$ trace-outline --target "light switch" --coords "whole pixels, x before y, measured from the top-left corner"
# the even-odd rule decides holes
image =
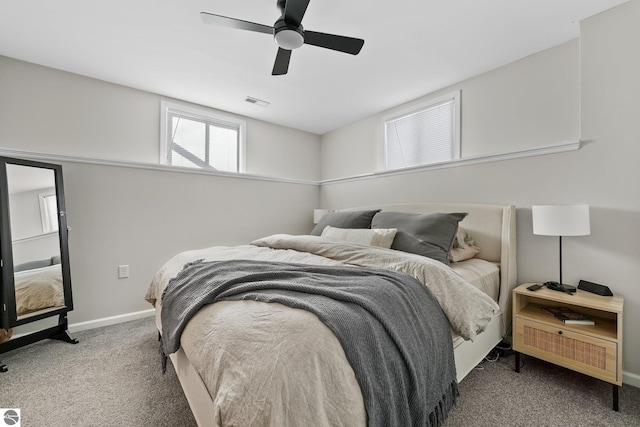
[[[119,279],[128,278],[129,276],[129,265],[119,265],[118,268],[118,277]]]

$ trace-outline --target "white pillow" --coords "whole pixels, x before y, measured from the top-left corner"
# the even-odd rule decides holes
[[[321,236],[342,240],[357,244],[385,248],[389,249],[391,246],[398,229],[343,229],[330,226],[326,226],[322,231]]]

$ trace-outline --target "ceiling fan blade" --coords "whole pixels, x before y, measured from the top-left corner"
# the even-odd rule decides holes
[[[272,73],[272,75],[282,75],[287,74],[292,50],[281,49],[283,48],[278,48],[278,50]]]
[[[203,23],[239,29],[263,33],[273,35],[274,31],[273,27],[261,24],[251,22],[205,12],[201,12],[200,16]]]
[[[354,55],[358,55],[364,44],[364,40],[355,38],[330,34],[322,33],[311,31],[304,31],[304,43],[337,51],[348,53]]]
[[[298,26],[300,25],[307,8],[310,0],[286,0],[285,6],[284,17],[287,24]]]

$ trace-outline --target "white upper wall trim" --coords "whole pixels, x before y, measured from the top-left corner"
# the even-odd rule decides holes
[[[390,176],[414,173],[426,171],[500,161],[573,151],[579,150],[581,143],[578,139],[578,141],[566,141],[556,144],[491,155],[487,155],[455,160],[422,166],[362,175],[318,181],[278,178],[247,174],[230,173],[218,171],[210,171],[191,168],[185,168],[147,163],[97,159],[81,157],[4,149],[0,149],[0,155],[38,160],[71,162],[109,166],[114,166],[183,173],[200,174],[230,178],[246,179],[308,185],[321,185],[340,183]]]
[[[350,177],[330,179],[320,181],[321,185],[340,183],[389,176],[407,174],[440,169],[492,162],[536,156],[579,150],[581,141],[577,141],[567,141],[557,144],[490,155],[482,155],[474,157],[459,159],[433,164],[402,169],[366,174]]]
[[[286,183],[309,185],[320,185],[317,181],[283,178],[278,178],[242,173],[237,173],[218,171],[212,171],[200,169],[172,166],[149,163],[99,159],[73,156],[4,149],[0,149],[0,155],[37,160],[56,161],[79,163],[108,166],[113,166],[182,173],[207,175],[238,179],[245,179]]]

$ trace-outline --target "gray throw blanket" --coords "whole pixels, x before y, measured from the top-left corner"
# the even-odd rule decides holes
[[[367,413],[369,426],[440,426],[455,404],[458,394],[452,342],[448,321],[432,294],[415,279],[405,274],[386,270],[335,266],[321,266],[241,260],[233,261],[195,262],[187,265],[168,285],[162,297],[162,349],[165,356],[178,350],[182,331],[189,320],[203,305],[223,300],[250,300],[279,303],[312,312],[333,331],[340,343],[360,385]]]

